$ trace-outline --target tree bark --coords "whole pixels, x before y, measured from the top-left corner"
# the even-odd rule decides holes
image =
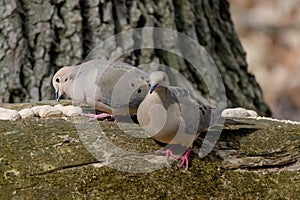
[[[21,102],[54,99],[53,89],[50,80],[57,69],[62,66],[78,64],[82,62],[94,47],[109,37],[126,30],[145,27],[161,27],[176,30],[191,37],[204,47],[213,59],[222,75],[226,90],[228,107],[235,107],[239,106],[256,110],[262,115],[271,115],[270,110],[263,100],[262,92],[253,75],[247,72],[246,54],[243,49],[234,28],[229,11],[229,3],[225,0],[214,0],[210,1],[202,0],[160,0],[155,1],[133,0],[129,1],[61,0],[44,1],[40,0],[2,0],[0,4],[1,13],[0,18],[0,76],[0,102]],[[134,65],[145,63],[158,62],[175,68],[193,82],[195,87],[204,97],[208,97],[207,88],[200,86],[205,85],[200,74],[195,73],[189,63],[183,61],[175,55],[163,51],[153,50],[142,50],[129,53],[123,60]],[[103,51],[99,57],[109,58],[121,51],[117,40],[109,51]],[[146,40],[150,40],[151,34],[145,34]],[[122,42],[130,41],[131,38],[127,38]]]

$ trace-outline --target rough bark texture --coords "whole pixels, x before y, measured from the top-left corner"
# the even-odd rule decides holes
[[[247,72],[247,64],[245,60],[245,53],[235,32],[229,11],[229,3],[225,0],[214,0],[210,1],[202,0],[193,1],[175,0],[144,1],[140,0],[123,1],[93,0],[54,0],[50,1],[34,0],[2,0],[0,4],[0,55],[0,102],[19,102],[43,100],[53,98],[53,90],[51,84],[51,78],[59,66],[73,65],[82,62],[92,49],[102,41],[122,31],[140,27],[151,26],[169,28],[184,33],[199,42],[209,52],[221,73],[225,84],[229,107],[241,106],[247,108],[256,110],[262,115],[270,115],[270,110],[264,102],[260,88],[256,82],[254,76]],[[163,51],[145,49],[129,53],[123,60],[134,65],[153,62],[159,62],[175,68],[191,80],[197,90],[207,97],[208,90],[202,87],[203,81],[200,74],[195,73],[191,66],[174,55]],[[111,47],[110,51],[103,51],[98,57],[109,58],[127,49],[118,48],[120,42],[130,45],[134,45],[129,37],[121,41],[116,41]],[[155,36],[150,33],[142,33],[143,41],[149,41]]]

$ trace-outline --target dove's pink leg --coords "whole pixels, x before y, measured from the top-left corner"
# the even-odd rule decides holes
[[[158,153],[165,154],[167,160],[169,157],[173,157],[174,156],[173,152],[169,149],[165,150],[161,150],[157,151]]]
[[[191,148],[188,148],[185,152],[183,156],[180,156],[180,158],[182,161],[179,165],[179,167],[182,167],[185,163],[185,169],[188,169],[189,165],[188,158],[191,151]]]
[[[100,114],[83,114],[81,115],[86,116],[90,118],[90,120],[107,120],[111,121],[114,120],[114,116],[108,113],[102,113]]]

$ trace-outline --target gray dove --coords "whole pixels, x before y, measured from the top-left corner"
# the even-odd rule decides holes
[[[191,150],[191,146],[201,132],[205,131],[218,117],[212,120],[213,116],[218,116],[215,109],[200,105],[188,98],[189,94],[187,90],[182,88],[169,86],[169,80],[167,74],[161,71],[156,71],[150,74],[150,82],[151,86],[149,92],[138,108],[137,115],[138,121],[140,125],[149,135],[152,138],[159,142],[167,144],[177,144],[186,148],[183,156],[178,156],[182,161],[179,166],[180,168],[185,164],[187,170],[188,166],[188,158]],[[171,149],[166,149],[168,150],[163,152],[168,156],[173,156],[174,155]]]
[[[53,76],[52,83],[55,89],[57,102],[59,101],[62,95],[65,94],[74,101],[86,103],[97,110],[105,113],[98,115],[90,116],[94,118],[101,119],[115,115],[132,114],[136,113],[138,105],[140,104],[145,97],[149,89],[148,82],[149,75],[145,72],[128,64],[120,62],[113,62],[102,59],[95,59],[76,66],[67,66],[62,68]],[[122,87],[115,96],[117,97],[112,100],[112,96],[115,87]]]

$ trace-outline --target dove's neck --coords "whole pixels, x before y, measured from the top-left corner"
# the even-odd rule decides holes
[[[160,85],[158,85],[155,89],[152,94],[156,94],[160,96],[165,95],[167,90],[168,89],[164,86]]]
[[[68,81],[67,80],[64,84],[64,90],[67,96],[71,98],[72,100],[74,97],[74,93],[73,95],[74,91],[73,93],[74,89],[73,87],[74,85],[74,81],[76,77],[78,69],[79,69],[79,66],[73,66],[72,68],[67,75]]]
[[[148,95],[145,99],[151,104],[159,104],[163,105],[165,109],[167,109],[172,105],[177,103],[172,96],[168,95],[167,91],[168,89],[166,87],[162,86],[158,87],[160,88],[156,88],[152,94],[148,93]],[[177,107],[179,106],[177,105],[176,105]],[[180,110],[180,108],[177,109]]]

